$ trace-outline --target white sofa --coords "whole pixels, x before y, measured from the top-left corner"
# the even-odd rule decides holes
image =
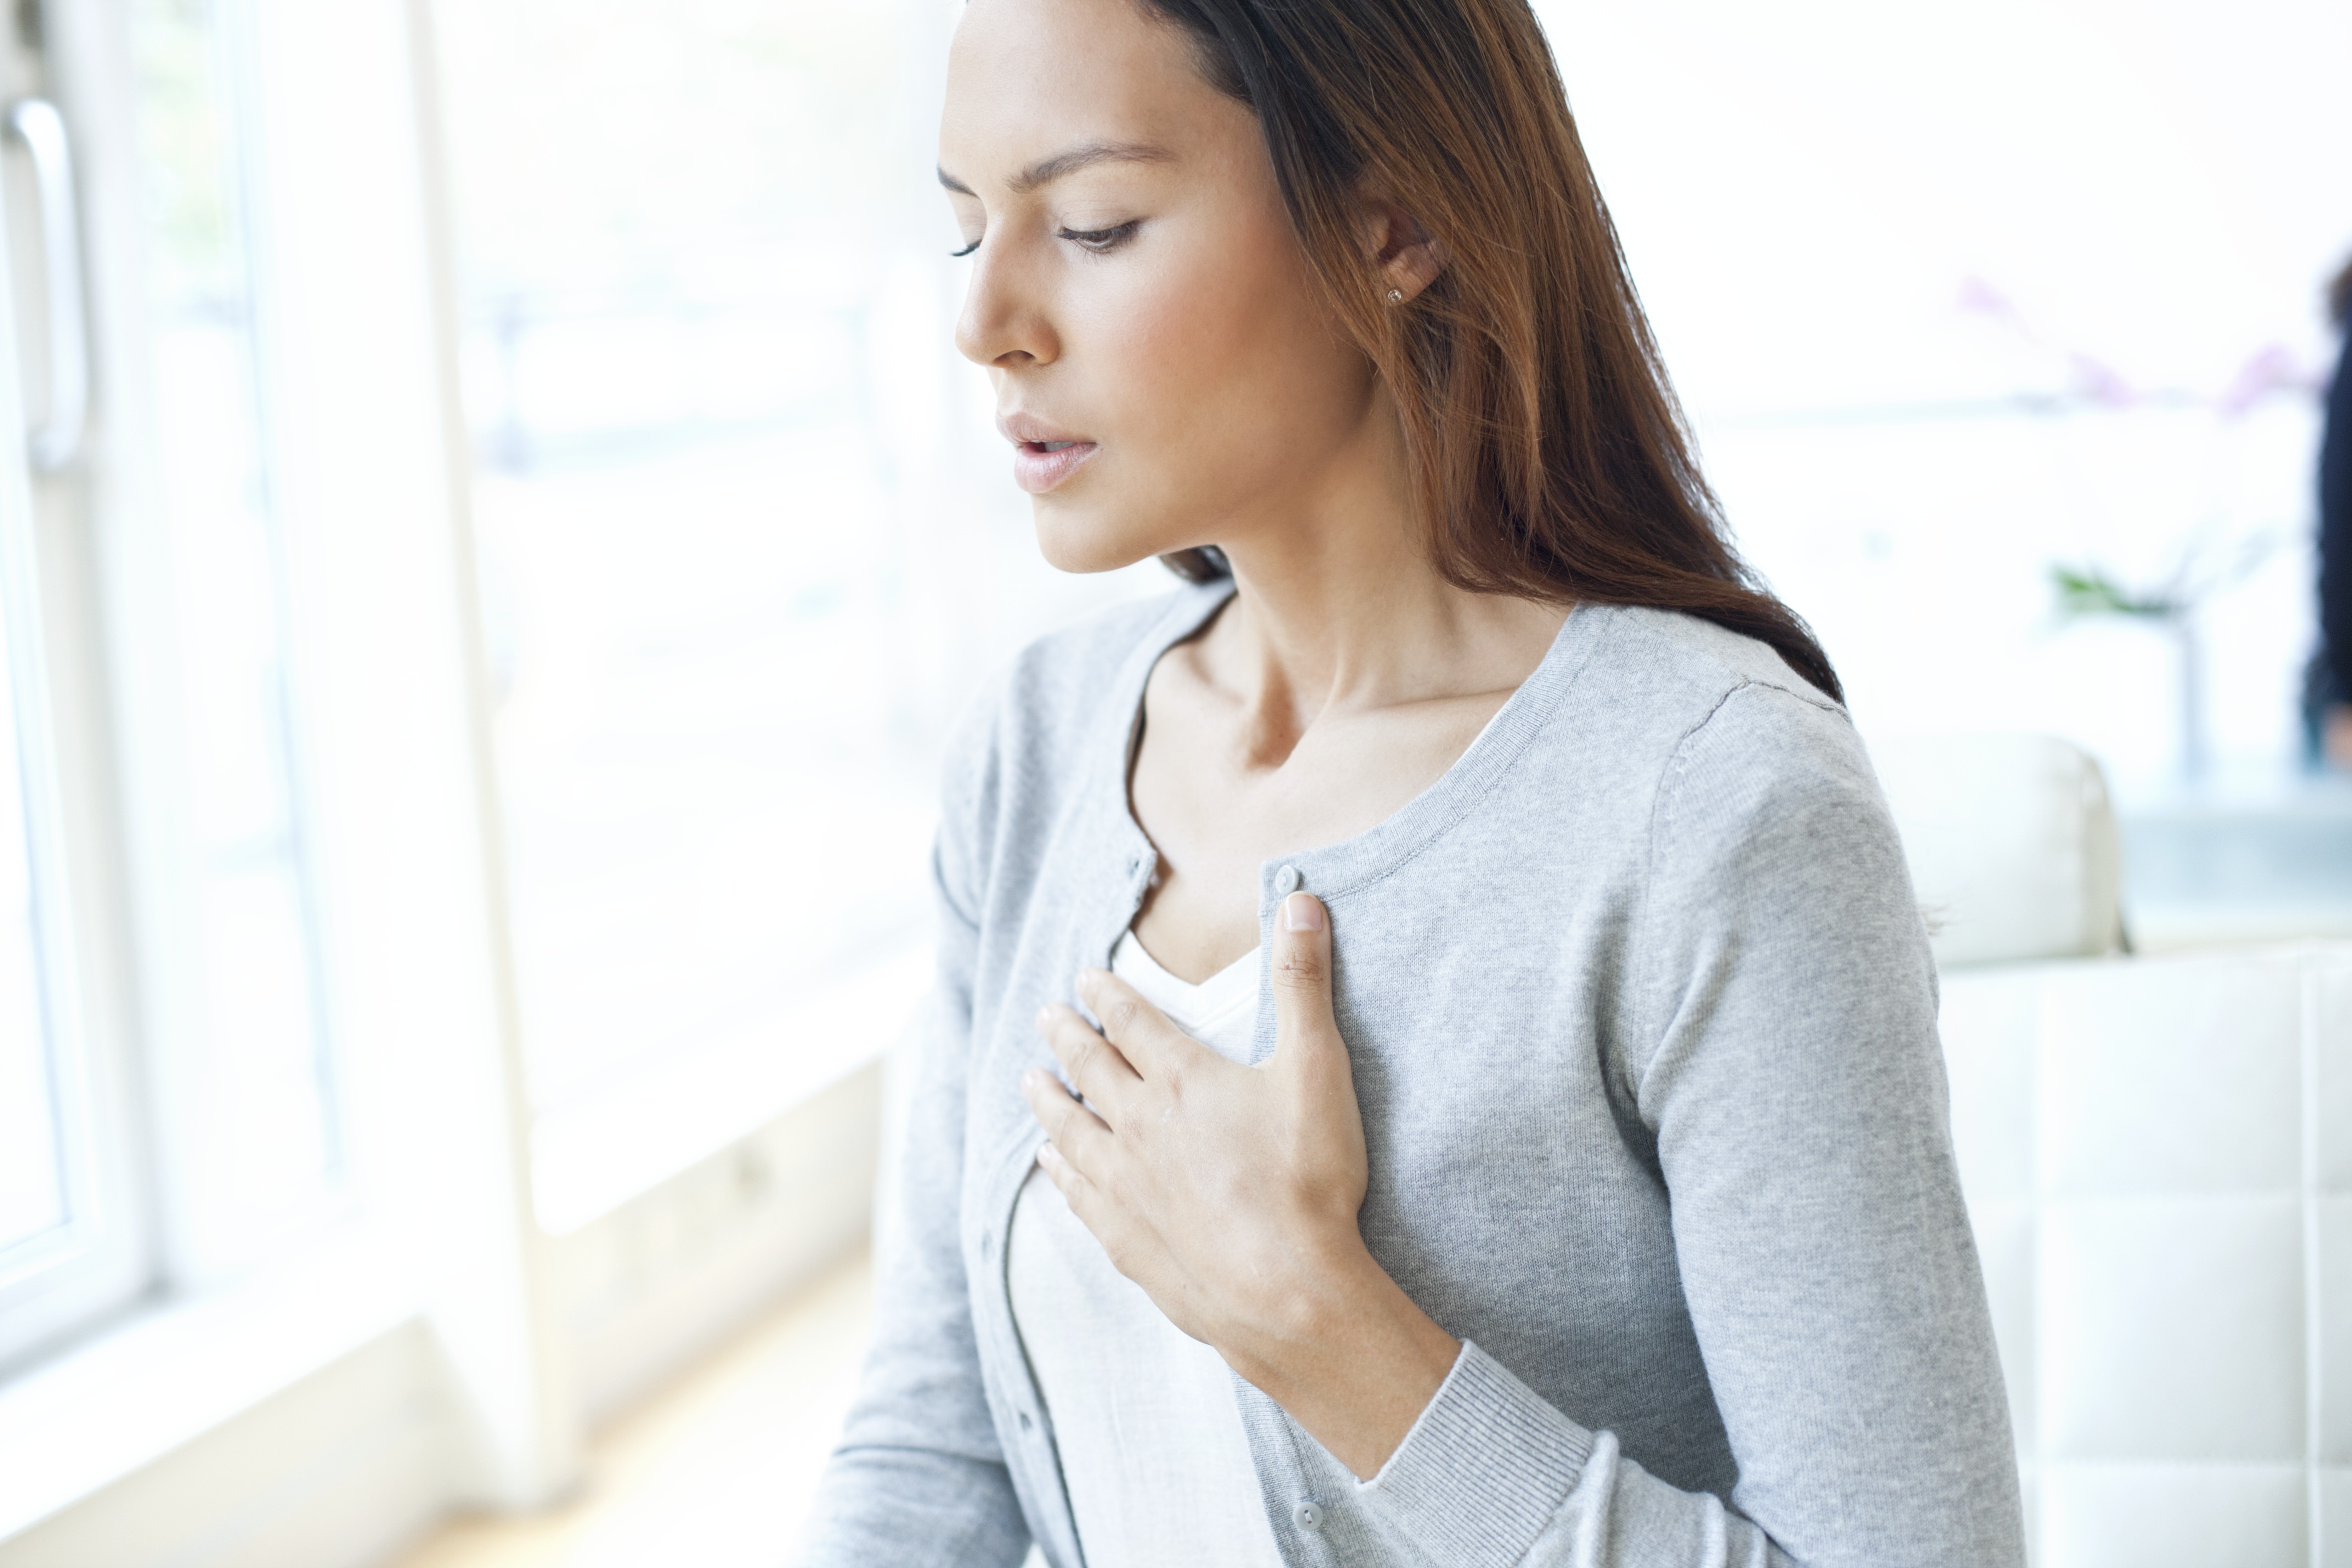
[[[2026,737],[1877,741],[1872,747],[1936,933],[1955,1139],[2007,1376],[2036,1568],[2352,1568],[2352,942],[2153,958],[2120,957],[2114,826],[2095,764],[2063,743]]]

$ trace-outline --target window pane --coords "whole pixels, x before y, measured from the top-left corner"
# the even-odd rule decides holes
[[[188,1168],[173,1173],[201,1267],[220,1267],[317,1198],[340,1175],[339,1144],[297,785],[299,755],[291,731],[286,591],[265,457],[255,288],[247,246],[247,143],[239,98],[245,15],[231,0],[132,0],[131,12],[145,188],[154,384],[173,588],[173,626],[189,776],[179,796],[192,893],[184,914],[203,959],[202,1030],[194,1059],[171,1065],[181,1091],[168,1107]]]
[[[608,1086],[667,1056],[769,1028],[814,986],[840,979],[920,934],[934,771],[905,709],[888,471],[869,367],[908,194],[922,187],[896,163],[900,7],[870,0],[472,1],[442,12],[467,296],[467,395],[480,460],[477,503],[491,638],[501,689],[497,741],[515,885],[515,931],[534,1099],[543,1107]]]

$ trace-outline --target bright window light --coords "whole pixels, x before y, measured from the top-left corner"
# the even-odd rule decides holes
[[[479,467],[476,496],[526,1048],[535,1101],[544,1110],[609,1089],[678,1055],[782,1029],[809,992],[886,961],[921,937],[935,773],[928,737],[908,709],[887,418],[871,371],[910,197],[896,89],[905,66],[898,7],[865,1],[473,0],[441,13],[464,284],[466,390]]]
[[[2147,617],[2062,616],[2054,570],[2096,570],[2135,594],[2188,589],[2210,776],[2287,774],[2298,746],[2297,689],[2311,647],[2316,401],[2334,353],[2319,288],[2352,247],[2340,187],[2352,103],[2330,74],[2352,48],[2352,11],[2291,0],[2215,8],[2117,7],[2102,0],[1997,0],[1960,9],[1822,3],[1790,7],[1694,0],[1664,8],[1538,0],[1588,147],[1729,519],[1751,559],[1821,634],[1864,726],[1913,730],[2046,730],[2098,752],[2129,800],[2178,786],[2186,770],[2180,630]]]
[[[160,1067],[167,1145],[178,1152],[169,1195],[186,1268],[202,1275],[236,1268],[310,1215],[342,1177],[341,1137],[303,827],[285,571],[264,441],[267,321],[250,258],[253,146],[243,97],[243,9],[226,0],[134,0],[130,25],[143,173],[154,405],[170,558],[180,738],[188,774],[172,795],[183,869],[179,930],[193,934],[199,1032]]]

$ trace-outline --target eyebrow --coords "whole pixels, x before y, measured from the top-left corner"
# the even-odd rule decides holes
[[[1007,183],[1013,195],[1025,195],[1055,181],[1089,166],[1108,162],[1153,163],[1173,161],[1175,154],[1167,149],[1149,143],[1095,142],[1081,144],[1034,163]],[[937,171],[940,184],[950,190],[969,195],[977,195],[961,180],[941,168]]]

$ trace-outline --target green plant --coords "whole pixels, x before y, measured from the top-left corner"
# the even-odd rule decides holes
[[[2098,615],[2114,615],[2149,618],[2168,618],[2184,613],[2189,606],[2176,596],[2160,589],[2139,595],[2125,588],[2103,569],[2095,566],[2081,568],[2053,563],[2049,570],[2062,617],[2071,618]]]

